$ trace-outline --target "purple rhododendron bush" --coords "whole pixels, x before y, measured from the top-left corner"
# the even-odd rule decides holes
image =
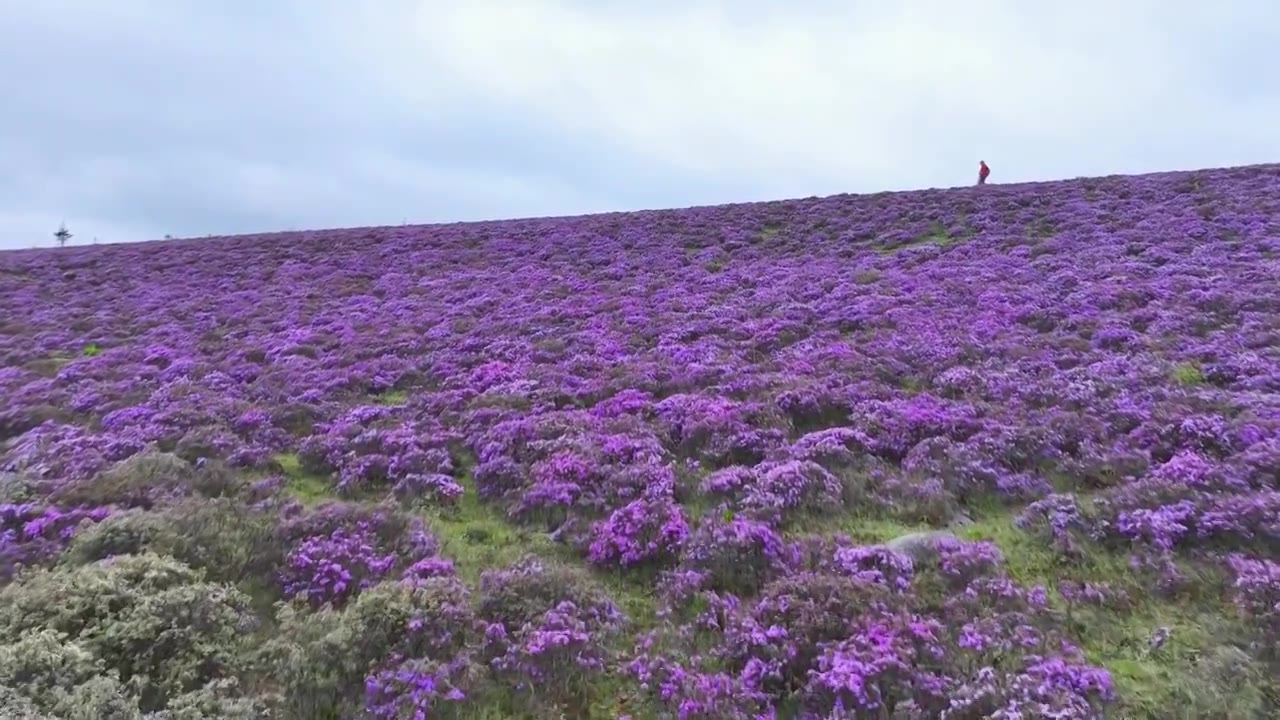
[[[1277,717],[1280,693],[1280,165],[520,221],[309,232],[0,253],[0,717],[133,719],[542,718],[901,720]]]

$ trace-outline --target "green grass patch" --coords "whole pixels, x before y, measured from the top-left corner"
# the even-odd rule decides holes
[[[313,504],[334,497],[332,482],[327,478],[307,472],[302,468],[300,460],[295,453],[281,453],[273,456],[273,461],[280,471],[286,478],[285,492],[306,504]]]
[[[760,240],[769,240],[778,236],[782,229],[781,225],[767,224],[760,229],[758,236]]]
[[[807,535],[827,535],[841,534],[849,537],[853,542],[861,544],[876,544],[886,542],[904,534],[939,529],[922,524],[905,523],[891,519],[851,514],[812,516],[797,520],[786,528],[785,535],[791,538]]]
[[[509,523],[496,508],[486,504],[481,500],[468,471],[457,480],[465,490],[454,506],[428,509],[425,514],[428,524],[439,540],[442,554],[452,560],[460,577],[473,584],[485,569],[506,565],[529,553],[547,557],[554,554],[554,546],[544,533],[536,533]]]
[[[1111,571],[1119,571],[1124,564],[1122,560],[1118,560],[1121,567],[1113,567],[1102,559],[1093,556],[1084,564],[1071,562],[1057,554],[1041,539],[1033,537],[1015,526],[1011,515],[976,512],[977,519],[971,524],[958,528],[953,531],[960,538],[971,540],[989,540],[996,544],[1004,556],[1006,569],[1011,577],[1022,584],[1031,585],[1043,585],[1049,590],[1055,589],[1059,581],[1070,580],[1099,581]],[[1095,565],[1100,562],[1109,566],[1105,570]]]
[[[881,253],[891,253],[906,248],[926,245],[947,246],[971,236],[971,233],[958,237],[954,237],[948,233],[946,226],[938,221],[932,221],[929,230],[914,238],[894,245],[888,245],[881,243],[877,243],[876,250]]]
[[[376,404],[383,405],[397,405],[405,403],[408,397],[407,393],[402,390],[388,390],[388,391],[374,395],[373,400]]]
[[[941,222],[935,221],[931,223],[929,231],[919,236],[910,243],[911,245],[926,244],[948,244],[954,240],[945,227]]]
[[[642,573],[638,575],[627,575],[620,572],[607,572],[592,569],[591,576],[603,585],[610,596],[636,628],[652,628],[658,621],[655,588],[656,576],[646,576]]]
[[[100,347],[95,343],[89,343],[82,348],[82,355],[86,357],[93,357],[101,353]]]
[[[1185,386],[1195,386],[1204,383],[1204,377],[1200,367],[1197,363],[1185,362],[1175,366],[1172,372],[1172,376],[1175,382]]]

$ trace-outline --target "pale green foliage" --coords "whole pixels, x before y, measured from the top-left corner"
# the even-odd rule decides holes
[[[53,703],[57,715],[66,720],[142,720],[143,716],[139,708],[137,700],[129,695],[119,681],[112,676],[98,676],[67,692],[60,692]]]
[[[269,716],[265,707],[258,699],[244,696],[241,689],[236,681],[228,678],[213,681],[198,690],[178,697],[170,701],[167,709],[146,715],[144,720],[261,720]]]
[[[44,679],[46,684],[72,690],[76,680],[96,666],[116,674],[125,691],[143,711],[163,709],[171,698],[199,689],[215,678],[232,676],[244,669],[245,643],[255,620],[249,608],[249,598],[232,587],[205,582],[203,574],[174,559],[149,553],[120,556],[78,567],[31,571],[0,591],[0,643],[16,643],[36,653],[36,659],[16,659],[3,666]],[[95,717],[112,717],[118,693],[96,685],[94,703],[106,703]]]
[[[478,606],[480,615],[486,622],[499,622],[515,628],[537,620],[546,612],[565,599],[583,608],[611,605],[610,596],[581,568],[559,562],[542,560],[533,556],[527,556],[504,568],[492,570],[482,575],[479,588]]]
[[[59,720],[42,711],[35,704],[12,688],[4,685],[0,684],[0,716],[8,720]]]
[[[153,451],[144,451],[123,460],[95,477],[67,484],[56,489],[52,496],[56,503],[75,505],[96,505],[117,504],[126,506],[141,505],[148,506],[158,494],[175,491],[183,487],[194,475],[195,469],[187,462],[172,454]]]
[[[228,497],[187,501],[160,511],[129,510],[117,513],[77,534],[65,555],[67,563],[80,564],[119,555],[148,551],[173,557],[193,568],[204,570],[207,577],[218,581],[237,582],[252,576],[264,577],[271,574],[281,560],[282,551],[273,537],[274,527],[272,519],[265,514],[248,509]]]
[[[169,544],[160,540],[167,540],[173,532],[168,521],[161,513],[148,512],[138,508],[115,513],[102,521],[84,529],[77,533],[63,555],[63,563],[71,565],[81,565],[117,555],[135,554]]]
[[[0,471],[0,503],[19,503],[30,502],[38,498],[38,494],[33,486],[32,479],[20,473]]]
[[[96,720],[100,719],[133,720],[141,716],[136,699],[129,697],[115,674],[103,674],[103,663],[80,643],[71,640],[63,633],[48,628],[28,630],[16,642],[0,645],[0,687],[6,688],[28,700],[33,707],[46,709],[66,720]]]
[[[14,640],[0,645],[0,684],[18,690],[25,696],[48,706],[59,690],[71,689],[102,673],[103,665],[94,654],[78,643],[71,641],[65,633],[49,628],[34,628],[24,632]]]
[[[59,568],[26,572],[14,583],[0,590],[0,637],[14,638],[28,628],[52,628],[76,637],[102,625],[139,604],[143,597],[199,581],[199,573],[175,559],[145,554],[136,556],[123,556],[95,563],[79,568]]]
[[[1193,363],[1182,363],[1173,368],[1173,379],[1180,384],[1190,386],[1198,385],[1203,383],[1204,379],[1200,365]]]
[[[236,496],[247,484],[246,478],[219,461],[209,460],[197,468],[177,455],[152,449],[141,452],[121,461],[94,477],[64,484],[52,490],[51,499],[58,504],[99,506],[106,505],[150,507],[185,497],[218,498]]]
[[[347,690],[353,687],[353,675],[359,664],[341,648],[342,626],[341,613],[327,608],[313,613],[298,605],[282,605],[277,617],[279,633],[264,646],[263,663],[277,669],[275,679],[281,688],[275,702],[285,717],[291,719],[337,720],[341,709],[352,707],[353,698],[345,697]],[[361,598],[375,592],[377,588],[362,593]]]

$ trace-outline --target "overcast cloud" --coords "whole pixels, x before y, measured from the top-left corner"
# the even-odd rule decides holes
[[[1280,161],[1280,80],[1274,71],[1280,39],[1280,6],[1268,0],[1115,0],[1054,3],[1025,0],[780,1],[750,0],[365,0],[0,0],[0,249],[48,244],[64,219],[78,243],[294,229],[567,214],[968,184],[985,158],[999,182]]]

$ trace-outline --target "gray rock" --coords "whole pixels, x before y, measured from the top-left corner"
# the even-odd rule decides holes
[[[14,503],[28,501],[32,493],[32,487],[31,478],[15,472],[0,471],[0,502],[9,502]]]
[[[572,518],[566,520],[558,527],[547,535],[551,542],[572,545],[582,542],[587,536],[589,527],[574,519]]]
[[[935,544],[940,539],[957,539],[953,533],[943,530],[908,533],[893,539],[885,543],[885,547],[899,554],[909,557],[916,563],[930,558],[936,555]]]

